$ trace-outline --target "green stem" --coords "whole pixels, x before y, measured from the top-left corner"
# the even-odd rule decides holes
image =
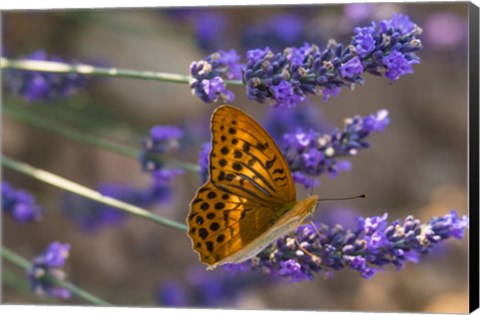
[[[48,119],[43,118],[38,115],[33,115],[28,111],[19,109],[17,106],[12,106],[4,104],[4,110],[10,117],[40,128],[53,132],[70,139],[91,145],[122,155],[123,155],[137,159],[140,153],[137,149],[135,149],[90,135],[76,130]],[[179,161],[171,161],[169,163],[182,168],[188,171],[198,173],[200,169],[198,165]]]
[[[2,164],[7,167],[59,188],[96,201],[119,209],[130,214],[149,220],[156,223],[182,231],[187,231],[187,228],[185,224],[156,215],[142,208],[101,194],[94,190],[46,171],[8,157],[2,155]]]
[[[56,73],[74,73],[92,76],[103,76],[112,77],[129,78],[160,81],[176,83],[184,83],[188,84],[193,78],[189,76],[162,72],[142,71],[114,68],[108,68],[100,67],[84,64],[72,64],[60,62],[34,60],[22,59],[14,60],[2,57],[0,59],[0,67],[4,69],[11,69],[31,71],[51,72]],[[235,85],[241,85],[244,83],[240,80],[225,80],[224,83]]]
[[[52,282],[68,290],[73,294],[95,305],[104,306],[111,306],[113,305],[101,299],[78,287],[72,284],[61,279],[56,278],[46,274],[47,279]],[[2,249],[2,256],[7,260],[28,272],[31,266],[30,262],[15,253],[4,246]]]
[[[43,118],[37,115],[32,115],[27,111],[21,110],[14,106],[4,105],[4,112],[8,114],[8,116],[34,126],[53,132],[57,133],[70,139],[86,143],[118,154],[125,155],[130,157],[137,158],[139,153],[137,150],[112,142],[95,137],[62,125],[51,120]]]
[[[39,303],[54,304],[61,303],[61,300],[57,299],[54,299],[44,295],[42,296],[34,294],[30,289],[29,285],[25,280],[25,274],[21,275],[9,268],[4,265],[2,269],[2,283],[4,287],[8,287],[13,290],[24,296],[28,297],[33,301],[38,304]],[[5,303],[5,298],[3,300]]]

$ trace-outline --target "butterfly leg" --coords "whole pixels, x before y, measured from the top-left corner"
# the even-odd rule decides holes
[[[306,254],[310,256],[313,260],[314,261],[318,261],[319,264],[321,262],[321,258],[314,254],[310,252],[306,249],[302,247],[298,240],[296,236],[293,232],[290,233],[290,235],[294,240],[299,249]]]
[[[306,224],[310,224],[317,233],[320,237],[321,235],[321,233],[320,232],[313,221],[313,220],[309,222]]]

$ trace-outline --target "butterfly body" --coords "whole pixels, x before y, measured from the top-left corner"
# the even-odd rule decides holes
[[[252,118],[235,107],[225,105],[215,109],[211,119],[212,147],[209,157],[209,179],[197,192],[190,205],[190,212],[187,219],[188,231],[194,250],[198,252],[203,263],[208,264],[208,270],[225,263],[239,263],[253,257],[277,238],[292,231],[304,221],[315,209],[319,196],[311,196],[297,202],[295,186],[286,161],[271,136]]]

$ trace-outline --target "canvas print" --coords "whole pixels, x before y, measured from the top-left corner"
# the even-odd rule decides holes
[[[2,290],[2,304],[124,306],[175,308],[270,309],[331,311],[464,313],[469,311],[469,247],[470,217],[468,205],[468,102],[469,10],[475,7],[466,2],[448,3],[377,3],[117,9],[3,11],[2,16]]]

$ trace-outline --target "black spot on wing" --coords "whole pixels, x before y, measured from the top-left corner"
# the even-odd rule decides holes
[[[269,170],[273,165],[277,158],[277,157],[278,156],[274,155],[273,159],[269,160],[267,160],[266,165],[265,164],[267,170]]]

